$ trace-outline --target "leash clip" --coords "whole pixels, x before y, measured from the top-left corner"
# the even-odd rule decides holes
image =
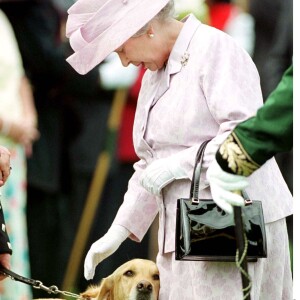
[[[59,290],[57,286],[53,285],[49,287],[45,286],[41,281],[36,281],[38,285],[34,286],[33,287],[37,289],[41,289],[45,291],[50,294],[62,294],[62,295],[75,298],[79,300],[86,300],[88,299],[84,298],[77,294],[71,292],[65,291],[63,291]]]
[[[34,287],[32,288],[39,289],[43,290],[50,294],[57,294],[58,292],[58,288],[56,286],[52,286],[48,287],[44,285],[41,281],[36,281],[36,285],[32,286]]]

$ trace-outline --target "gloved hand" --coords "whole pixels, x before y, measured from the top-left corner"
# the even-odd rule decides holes
[[[95,269],[98,264],[117,250],[121,244],[130,234],[128,230],[122,226],[118,225],[112,225],[105,235],[94,243],[92,245],[85,259],[84,266],[84,275],[87,280],[93,279],[95,273]]]
[[[140,181],[141,184],[146,190],[155,195],[158,196],[163,188],[170,183],[176,179],[180,179],[187,178],[187,175],[183,169],[179,165],[177,160],[173,158],[165,158],[163,159],[158,159],[148,166],[142,175]]]
[[[247,178],[243,176],[228,173],[224,171],[219,165],[215,159],[209,167],[207,171],[206,176],[209,182],[212,196],[217,205],[221,208],[228,213],[233,213],[233,206],[244,206],[245,204],[244,198],[233,191],[239,191],[245,189],[249,184]]]

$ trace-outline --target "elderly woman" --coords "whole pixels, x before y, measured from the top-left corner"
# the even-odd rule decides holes
[[[157,263],[160,273],[161,286],[159,300],[213,299],[242,300],[241,279],[240,274],[234,263],[192,262],[176,261],[174,256],[175,236],[176,199],[188,196],[190,187],[195,156],[200,144],[207,139],[211,139],[205,151],[200,198],[211,198],[205,179],[206,169],[214,157],[214,153],[236,124],[252,116],[263,103],[257,70],[248,54],[227,34],[201,23],[191,14],[180,22],[173,17],[174,5],[172,0],[79,0],[70,8],[67,26],[67,35],[75,52],[67,61],[80,73],[84,74],[101,62],[112,50],[117,52],[124,66],[131,64],[148,68],[144,76],[138,101],[133,132],[135,151],[140,159],[134,166],[135,172],[130,181],[122,204],[111,227],[106,234],[92,245],[85,259],[85,278],[93,278],[97,264],[113,253],[126,238],[138,241],[142,239],[159,211],[159,222]],[[268,247],[268,258],[249,264],[248,269],[253,280],[252,299],[292,299],[292,285],[288,243],[285,217],[292,213],[292,198],[273,158],[250,178],[250,186],[246,190],[250,198],[262,200],[265,216]]]

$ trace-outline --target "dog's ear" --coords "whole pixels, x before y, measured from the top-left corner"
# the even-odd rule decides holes
[[[113,276],[111,275],[102,280],[100,286],[98,287],[94,287],[90,294],[88,294],[84,297],[91,297],[91,299],[102,300],[114,300],[113,293],[113,286],[114,288],[113,280]],[[85,292],[87,293],[90,291],[88,290]]]
[[[85,292],[80,294],[81,297],[89,299],[98,299],[97,297],[99,293],[99,286],[90,286]]]

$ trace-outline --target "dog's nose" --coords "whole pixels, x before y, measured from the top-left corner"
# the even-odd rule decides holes
[[[137,290],[140,292],[151,292],[153,288],[152,284],[150,282],[146,281],[142,280],[144,281],[140,281],[137,285]]]

